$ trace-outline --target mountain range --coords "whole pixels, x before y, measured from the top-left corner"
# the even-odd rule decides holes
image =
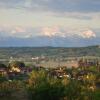
[[[83,38],[83,37],[75,35],[73,36],[65,36],[67,37],[59,36],[47,36],[43,35],[45,36],[40,36],[28,37],[24,38],[18,37],[0,37],[0,47],[41,47],[45,46],[60,47],[82,47],[92,45],[99,45],[100,43],[100,37],[99,37]]]

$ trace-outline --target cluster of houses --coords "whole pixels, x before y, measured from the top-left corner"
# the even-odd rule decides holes
[[[71,78],[75,79],[75,78],[79,80],[83,80],[82,79],[83,76],[89,74],[87,73],[91,73],[95,74],[93,73],[95,72],[89,71],[84,70],[90,66],[97,66],[97,67],[100,72],[100,63],[98,61],[82,60],[82,59],[78,61],[78,68],[82,69],[79,73],[75,73],[73,70],[73,73],[71,73],[68,71],[65,70],[67,69],[66,66],[61,66],[50,69],[45,67],[35,65],[37,66],[33,67],[25,67],[23,63],[22,65],[22,63],[17,66],[16,65],[12,65],[12,67],[7,66],[3,64],[0,64],[0,76],[3,76],[7,78],[8,79],[13,79],[18,76],[19,77],[23,76],[25,79],[25,75],[26,76],[30,73],[31,73],[34,67],[37,71],[38,70],[44,69],[47,70],[49,74],[51,77],[59,78],[68,77],[66,78]],[[72,66],[72,68],[77,68],[76,66]]]
[[[31,71],[32,73],[32,68],[28,67],[23,67],[17,66],[19,67],[13,67],[9,68],[9,66],[7,67],[6,65],[2,64],[0,64],[0,77],[4,77],[8,80],[12,80],[16,78],[24,76],[22,77],[26,78],[24,77],[27,76]]]
[[[66,70],[66,67],[58,67],[60,68],[56,68],[50,71],[49,73],[50,77],[53,77],[57,79],[61,79],[65,78],[73,80],[77,80],[81,82],[83,85],[85,82],[89,82],[90,85],[87,87],[93,91],[96,89],[94,88],[100,88],[100,78],[99,76],[97,80],[96,73],[95,71],[87,70],[76,70],[74,69],[70,71]],[[92,82],[96,80],[96,83]]]
[[[70,73],[66,71],[66,67],[59,67],[57,68],[53,68],[53,69],[49,71],[49,76],[52,77],[61,79],[64,78],[71,78],[71,74]]]
[[[97,59],[91,60],[85,59],[81,59],[80,61],[79,59],[78,65],[81,69],[85,70],[92,66],[95,66],[97,69],[99,73],[100,71],[100,61]]]

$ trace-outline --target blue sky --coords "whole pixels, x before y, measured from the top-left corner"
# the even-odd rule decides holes
[[[46,35],[48,36],[57,35],[57,33],[61,36],[73,36],[73,33],[75,36],[75,34],[84,38],[99,37],[100,37],[100,0],[0,0],[0,37],[9,37],[28,38],[33,37],[37,35]]]

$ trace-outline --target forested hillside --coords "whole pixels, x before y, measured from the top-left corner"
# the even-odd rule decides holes
[[[13,57],[29,57],[38,56],[42,56],[42,55],[46,56],[50,57],[48,56],[63,57],[74,57],[89,56],[99,56],[100,58],[100,46],[90,46],[88,47],[81,47],[73,48],[57,47],[14,47],[0,48],[0,58],[8,58],[12,56]]]

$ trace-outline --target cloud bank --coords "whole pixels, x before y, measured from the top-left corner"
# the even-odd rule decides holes
[[[100,1],[98,0],[9,0],[9,3],[8,0],[0,0],[0,7],[11,8],[24,8],[34,10],[34,9],[37,10],[45,10],[57,12],[68,12],[72,11],[70,12],[76,12],[74,11],[79,12],[96,12],[100,11]]]

